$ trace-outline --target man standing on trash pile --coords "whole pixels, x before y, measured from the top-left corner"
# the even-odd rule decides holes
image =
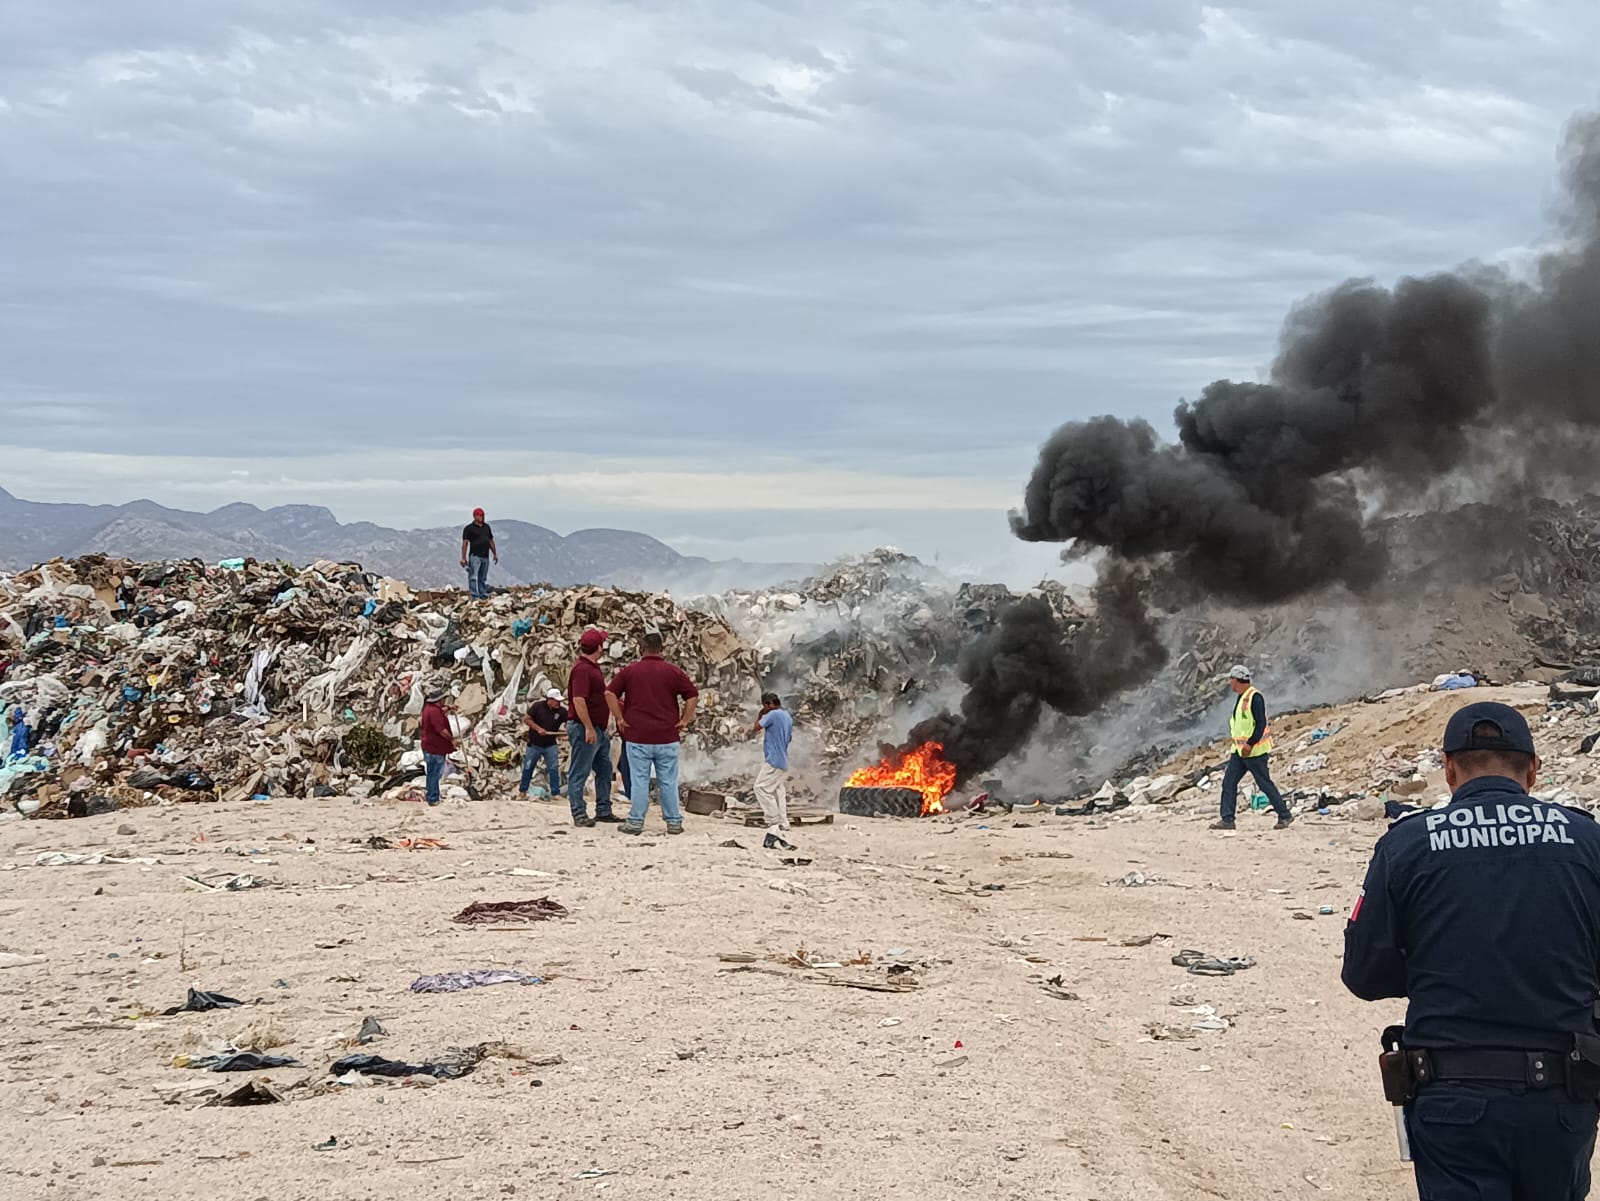
[[[425,799],[428,806],[436,806],[441,802],[440,783],[444,774],[448,756],[456,750],[449,719],[444,703],[448,694],[444,688],[435,686],[428,690],[420,718],[420,744],[424,755],[426,787]]]
[[[567,781],[570,810],[575,827],[592,827],[597,823],[616,823],[622,820],[613,814],[611,791],[613,775],[605,678],[597,660],[608,636],[603,630],[591,629],[583,632],[579,643],[580,655],[569,675],[567,694],[571,708],[567,728],[570,750]],[[588,816],[584,790],[592,771],[595,782],[595,815]]]
[[[678,790],[679,744],[682,731],[692,722],[699,692],[686,673],[663,658],[664,640],[659,632],[649,631],[642,638],[643,657],[618,672],[607,687],[606,700],[627,745],[631,783],[629,818],[619,829],[624,834],[640,835],[649,803],[652,768],[658,783],[660,804],[668,834],[681,834],[684,828]]]
[[[1342,981],[1364,1000],[1408,997],[1405,1025],[1384,1030],[1383,1091],[1390,1104],[1401,1107],[1402,1159],[1408,1142],[1420,1197],[1437,1201],[1477,1199],[1575,1199],[1588,1197],[1600,1094],[1600,1036],[1596,1036],[1596,998],[1600,993],[1600,829],[1587,812],[1531,799],[1541,765],[1525,718],[1510,706],[1482,701],[1459,709],[1447,722],[1442,745],[1450,803],[1403,817],[1377,842],[1361,894],[1347,920]]]
[[[531,705],[524,719],[527,730],[527,744],[518,791],[519,796],[526,797],[536,765],[542,761],[545,765],[551,798],[560,796],[558,732],[567,720],[564,697],[559,689],[550,688],[542,700]]]
[[[1280,830],[1289,827],[1294,819],[1287,805],[1269,775],[1268,763],[1272,742],[1264,699],[1259,691],[1252,686],[1250,668],[1236,664],[1230,671],[1230,686],[1236,697],[1230,721],[1231,752],[1222,779],[1220,819],[1211,825],[1210,830],[1234,830],[1238,786],[1245,773],[1249,774],[1266,797],[1278,818],[1274,828]]]
[[[762,708],[751,733],[763,735],[764,762],[755,780],[754,789],[768,826],[763,848],[791,851],[797,849],[784,838],[790,828],[787,813],[787,779],[789,767],[789,749],[792,738],[793,718],[783,709],[780,697],[770,691],[761,696]]]
[[[481,599],[488,596],[487,577],[490,558],[498,565],[498,553],[491,526],[485,521],[485,512],[481,507],[473,510],[473,519],[463,530],[461,552],[461,566],[467,571],[468,589],[470,596]]]

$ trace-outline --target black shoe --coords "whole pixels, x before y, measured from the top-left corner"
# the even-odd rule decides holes
[[[776,834],[768,833],[765,837],[763,845],[764,849],[776,849],[784,851],[796,851],[797,847]]]
[[[1274,827],[1275,830],[1281,830],[1289,828],[1295,820],[1293,814],[1284,814],[1279,817]]]
[[[1233,831],[1236,827],[1234,821],[1224,820],[1218,820],[1210,825],[1208,828],[1214,831]]]
[[[627,820],[612,813],[602,815],[595,815],[594,822],[601,824],[620,824]]]
[[[582,828],[590,828],[596,826],[596,819],[586,816],[574,817],[573,822],[574,826]]]

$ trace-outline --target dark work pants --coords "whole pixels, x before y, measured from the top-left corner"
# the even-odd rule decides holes
[[[1238,784],[1248,771],[1274,810],[1281,818],[1290,816],[1287,805],[1271,779],[1268,770],[1269,755],[1246,757],[1231,755],[1225,768],[1221,791],[1221,819],[1232,823],[1235,819]]]
[[[1449,1082],[1427,1086],[1407,1110],[1407,1123],[1420,1201],[1581,1201],[1589,1195],[1591,1158],[1596,1143],[1597,1104],[1570,1101],[1562,1090],[1531,1092],[1493,1085]]]

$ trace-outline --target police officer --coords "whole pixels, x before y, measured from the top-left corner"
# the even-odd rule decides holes
[[[1594,1036],[1594,1005],[1600,988],[1600,830],[1586,812],[1530,799],[1540,765],[1526,720],[1506,704],[1476,703],[1460,709],[1448,721],[1442,744],[1450,804],[1402,818],[1377,843],[1362,893],[1345,928],[1344,984],[1362,999],[1409,998],[1406,1024],[1399,1036],[1408,1084],[1405,1117],[1419,1194],[1426,1201],[1565,1201],[1587,1197],[1597,1124],[1595,1073],[1571,1054],[1581,1036]]]
[[[1211,825],[1212,830],[1234,830],[1238,784],[1248,771],[1279,818],[1274,829],[1286,829],[1295,820],[1269,775],[1268,760],[1273,745],[1263,697],[1252,685],[1250,669],[1244,665],[1235,665],[1230,669],[1229,678],[1235,701],[1230,719],[1231,750],[1222,781],[1220,819]]]

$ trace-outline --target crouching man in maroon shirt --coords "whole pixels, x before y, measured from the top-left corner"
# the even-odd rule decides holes
[[[617,828],[624,834],[640,835],[648,806],[652,768],[657,778],[661,808],[668,834],[682,834],[684,826],[678,799],[679,742],[682,730],[693,720],[699,692],[686,673],[663,658],[664,641],[660,633],[650,632],[642,638],[643,658],[619,671],[606,688],[606,701],[626,744],[630,779],[630,809],[627,821]]]

